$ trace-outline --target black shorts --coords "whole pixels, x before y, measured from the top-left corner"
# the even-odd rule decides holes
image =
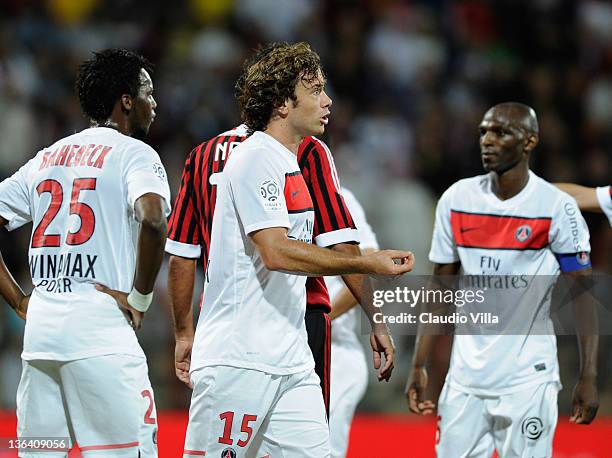
[[[307,307],[305,315],[305,321],[308,338],[308,342],[314,358],[315,364],[315,372],[319,377],[327,415],[329,418],[330,382],[331,358],[331,321],[325,307]]]

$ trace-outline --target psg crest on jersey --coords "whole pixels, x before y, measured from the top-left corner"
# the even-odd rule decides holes
[[[527,225],[522,225],[516,230],[515,235],[516,240],[520,242],[524,242],[528,240],[531,236],[532,234],[532,230],[531,226]]]
[[[236,452],[233,448],[229,447],[225,449],[224,449],[221,454],[221,458],[236,458]]]

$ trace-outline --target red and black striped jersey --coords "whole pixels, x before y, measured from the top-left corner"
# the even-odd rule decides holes
[[[317,245],[326,247],[339,243],[353,242],[358,243],[359,239],[353,219],[343,198],[336,170],[331,153],[325,143],[313,137],[306,137],[300,146],[297,157],[299,165],[313,201],[315,212],[315,221],[313,233],[313,240]],[[331,310],[330,301],[326,285],[323,277],[309,277],[306,282],[307,298],[307,304],[312,307],[318,305],[325,307],[329,311]]]
[[[247,138],[247,127],[242,125],[232,130],[223,133],[199,145],[191,151],[186,160],[180,187],[169,222],[169,232],[166,250],[170,254],[190,258],[202,258],[205,267],[207,265],[210,246],[210,239],[216,199],[216,190],[209,179],[212,174],[222,172],[228,157],[236,146]],[[316,244],[324,247],[340,243],[359,243],[358,234],[351,215],[342,196],[335,166],[329,149],[325,143],[313,137],[306,137],[298,149],[297,160],[310,193],[314,205],[315,215],[313,239]],[[309,277],[306,284],[308,306],[330,308],[329,296],[323,279],[319,277]]]
[[[212,221],[216,200],[216,187],[211,184],[209,179],[213,174],[222,172],[226,162],[234,147],[241,143],[247,136],[246,127],[240,126],[202,143],[192,150],[187,157],[181,179],[181,183],[169,221],[169,230],[166,251],[172,254],[188,258],[202,258],[206,267],[208,259]]]

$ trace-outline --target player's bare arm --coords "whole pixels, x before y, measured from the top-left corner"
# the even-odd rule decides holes
[[[155,281],[163,259],[164,249],[167,233],[167,223],[163,208],[163,197],[153,193],[147,193],[137,199],[134,205],[136,219],[141,225],[137,245],[136,268],[132,292],[136,291],[141,296],[148,297],[150,301]],[[135,304],[128,301],[128,293],[110,289],[103,285],[97,284],[97,289],[110,295],[114,298],[132,325],[134,329],[140,329],[145,312],[135,309]]]
[[[581,185],[570,183],[554,183],[558,188],[572,196],[577,202],[580,209],[583,210],[593,212],[602,212],[597,196],[595,188],[587,187]]]
[[[427,365],[430,359],[432,351],[439,336],[437,332],[423,332],[423,328],[421,327],[417,336],[415,347],[413,360],[405,392],[410,411],[416,414],[425,415],[434,413],[435,404],[431,399],[427,399],[428,378]],[[459,272],[460,266],[460,262],[449,264],[434,264],[434,277],[448,275],[455,275]],[[441,304],[440,307],[448,307]]]
[[[331,321],[337,318],[350,310],[355,307],[358,303],[354,296],[348,288],[349,287],[344,287],[338,294],[334,299],[331,305],[332,310],[329,314]]]
[[[27,311],[30,295],[25,295],[6,266],[0,252],[0,294],[16,313],[21,318],[25,320],[26,318]],[[9,222],[0,216],[0,226],[4,227]]]
[[[415,256],[409,251],[391,250],[383,250],[367,256],[355,256],[319,247],[312,244],[290,239],[285,228],[276,227],[255,231],[250,235],[260,254],[267,269],[274,271],[282,271],[312,276],[339,275],[354,273],[373,274],[392,276],[402,275],[412,270]],[[396,265],[395,260],[401,262]]]
[[[370,336],[370,342],[373,353],[373,362],[375,369],[379,369],[378,381],[389,380],[394,369],[395,351],[394,343],[388,328],[385,323],[376,323],[373,318],[374,313],[382,313],[364,299],[363,288],[372,288],[370,279],[366,275],[360,274],[342,275],[346,287],[334,301],[330,315],[332,320],[345,313],[359,303],[369,320],[372,328]],[[331,247],[336,251],[359,256],[362,253],[357,245],[342,243]],[[377,251],[372,249],[365,249],[362,254],[368,255]],[[382,364],[382,354],[386,363]]]
[[[194,289],[195,275],[198,260],[172,255],[169,260],[168,281],[168,288],[170,297],[175,339],[175,371],[177,378],[192,389],[189,373],[191,362],[191,354],[195,332],[193,322],[192,301]]]
[[[585,293],[573,300],[574,316],[577,326],[577,333],[580,358],[580,368],[578,380],[573,390],[572,403],[572,415],[569,422],[580,424],[590,424],[595,418],[599,405],[597,386],[597,362],[599,341],[597,319],[597,314],[593,303],[589,298],[589,294]],[[591,275],[591,268],[576,271],[565,274],[574,277]]]

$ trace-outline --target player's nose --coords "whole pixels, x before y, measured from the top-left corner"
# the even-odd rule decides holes
[[[326,108],[331,107],[333,103],[332,99],[331,99],[325,91],[323,91],[322,106]]]
[[[485,132],[480,137],[480,144],[484,146],[491,145],[493,144],[494,138],[494,137],[489,130]]]

